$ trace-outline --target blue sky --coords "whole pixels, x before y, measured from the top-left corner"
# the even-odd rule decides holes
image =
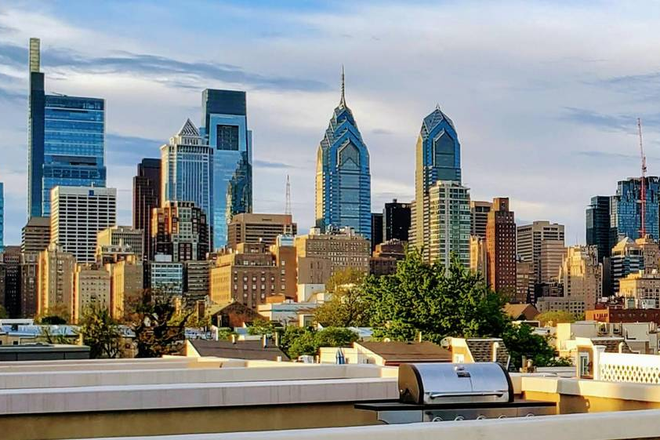
[[[26,210],[27,45],[29,37],[40,37],[47,91],[106,98],[108,185],[119,188],[119,223],[130,224],[131,180],[141,157],[158,157],[158,148],[189,118],[200,123],[201,91],[208,87],[248,90],[249,124],[254,133],[255,212],[282,212],[286,175],[291,175],[294,218],[303,232],[313,223],[314,165],[316,149],[339,98],[340,65],[346,65],[347,97],[371,154],[373,210],[380,210],[389,199],[409,200],[413,197],[414,149],[422,119],[438,104],[455,122],[462,145],[463,176],[474,200],[508,195],[519,222],[542,219],[566,223],[568,242],[584,242],[584,210],[592,195],[614,193],[617,180],[640,173],[634,119],[643,117],[650,174],[660,174],[660,31],[658,2],[478,1],[339,1],[335,2],[213,1],[1,1],[0,17],[0,181],[5,181],[6,217],[5,243],[19,243]]]

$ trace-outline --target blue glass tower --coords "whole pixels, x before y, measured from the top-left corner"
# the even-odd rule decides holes
[[[206,143],[212,148],[214,157],[213,168],[213,210],[210,215],[213,232],[213,243],[215,248],[225,247],[227,240],[227,226],[235,214],[252,212],[252,145],[251,132],[248,128],[247,119],[246,92],[236,91],[207,89],[203,91],[202,102],[203,109],[202,134]]]
[[[50,216],[50,190],[57,186],[106,187],[106,169],[104,161],[105,106],[104,99],[51,95],[45,95],[44,154],[42,190],[42,216]]]
[[[342,82],[340,103],[335,109],[324,137],[317,150],[317,164],[315,208],[316,216],[316,226],[325,231],[332,227],[352,227],[358,233],[370,240],[371,236],[371,197],[370,156],[366,145],[363,140],[351,110],[346,106],[344,74],[342,70]]]
[[[443,203],[467,189],[461,186],[461,174],[460,145],[456,129],[451,119],[437,105],[435,110],[424,118],[417,141],[416,148],[415,199],[411,206],[411,216],[410,243],[417,247],[429,261],[433,261],[440,247],[439,242],[442,228],[451,225],[460,228],[463,214],[456,210],[456,216],[452,217],[446,207],[440,207]],[[432,199],[448,194],[437,185],[449,187],[449,197],[442,200]],[[466,242],[469,250],[469,232],[465,237],[461,237],[462,242]],[[469,197],[463,197],[460,202],[469,201]],[[450,251],[456,253],[461,251],[450,247]],[[445,258],[445,264],[450,260]]]
[[[212,175],[214,156],[214,152],[204,141],[197,127],[188,119],[176,135],[171,138],[169,143],[161,146],[161,193],[160,202],[163,207],[166,201],[192,202],[207,214],[213,211],[213,198]],[[152,230],[152,236],[156,232]]]
[[[611,201],[611,227],[616,229],[615,233],[619,240],[624,237],[628,237],[634,240],[641,237],[641,205],[640,201],[641,187],[641,178],[630,178],[623,181],[619,181],[616,194]],[[646,201],[645,224],[646,234],[658,241],[660,229],[659,216],[659,209],[660,205],[659,201],[660,181],[658,177],[652,176],[648,176],[645,183],[646,189]]]
[[[106,172],[104,152],[105,120],[105,104],[103,99],[54,95],[45,95],[44,90],[44,74],[39,72],[39,39],[30,39],[30,89],[29,112],[29,176],[28,199],[30,216],[50,216],[50,190],[57,186],[89,186],[106,187]]]

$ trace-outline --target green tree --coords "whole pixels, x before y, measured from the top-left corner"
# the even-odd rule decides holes
[[[546,337],[534,333],[532,327],[526,324],[519,325],[510,325],[502,336],[505,344],[511,356],[511,364],[517,371],[522,365],[522,356],[532,360],[534,365],[538,367],[554,366],[561,365],[561,362],[557,360],[557,353],[551,345]]]
[[[248,328],[248,335],[272,335],[281,328],[272,321],[265,319],[256,319]]]
[[[45,325],[61,325],[69,323],[70,315],[68,309],[65,305],[60,303],[49,307],[43,314],[36,317],[36,322]]]
[[[314,340],[317,348],[324,347],[340,347],[351,346],[353,342],[356,342],[359,338],[358,334],[351,330],[346,328],[329,327],[316,332]]]
[[[0,306],[0,319],[5,319],[9,317],[5,307],[1,305]]]
[[[113,319],[110,313],[107,309],[94,307],[86,310],[80,322],[79,334],[82,335],[84,344],[90,347],[90,357],[94,359],[99,358],[115,358],[120,354],[121,348],[121,335],[117,327],[118,323]]]
[[[438,263],[430,264],[424,262],[420,253],[414,247],[409,247],[405,259],[398,264],[396,273],[388,276],[367,278],[363,285],[366,301],[371,304],[371,320],[376,337],[397,340],[413,340],[421,332],[423,339],[438,343],[447,336],[462,337],[485,337],[500,336],[507,327],[509,321],[502,309],[506,301],[504,297],[490,290],[481,277],[463,266],[457,258],[453,258],[448,268]]]
[[[354,342],[358,340],[358,335],[354,332],[345,328],[335,328],[331,327],[317,331],[310,328],[303,328],[288,326],[281,334],[280,347],[291,359],[295,359],[302,355],[316,355],[320,347],[340,347],[349,346]]]
[[[326,284],[326,288],[328,293],[332,294],[331,299],[316,309],[314,315],[315,321],[324,326],[341,327],[351,327],[368,326],[370,321],[370,306],[366,298],[363,290],[363,286],[366,276],[363,272],[350,268],[343,271],[339,271],[332,275]]]
[[[178,315],[172,298],[166,295],[145,291],[135,306],[134,312],[129,316],[129,324],[134,332],[137,349],[137,357],[144,358],[161,357],[165,355],[177,353],[185,338],[184,332],[186,324],[192,312],[182,315]]]
[[[572,323],[576,321],[576,316],[569,312],[565,311],[551,311],[542,313],[536,316],[535,320],[540,321],[541,325],[545,326],[547,325],[551,326],[555,326],[560,323]]]

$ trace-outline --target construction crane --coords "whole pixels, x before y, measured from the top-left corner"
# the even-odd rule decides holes
[[[640,197],[641,209],[641,238],[644,238],[646,235],[646,226],[645,222],[646,210],[646,170],[647,172],[646,158],[643,147],[641,118],[637,118],[637,122],[640,152],[641,156],[641,193]]]

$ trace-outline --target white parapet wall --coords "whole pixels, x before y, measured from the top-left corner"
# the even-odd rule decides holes
[[[358,440],[367,439],[390,440],[509,440],[522,436],[536,440],[610,440],[660,438],[660,410],[632,411],[584,414],[508,419],[501,419],[431,423],[418,423],[403,425],[366,426],[358,427],[257,432],[171,436],[161,437],[170,440],[301,440],[305,439],[324,440]],[[152,440],[154,437],[124,437],[123,440]]]

